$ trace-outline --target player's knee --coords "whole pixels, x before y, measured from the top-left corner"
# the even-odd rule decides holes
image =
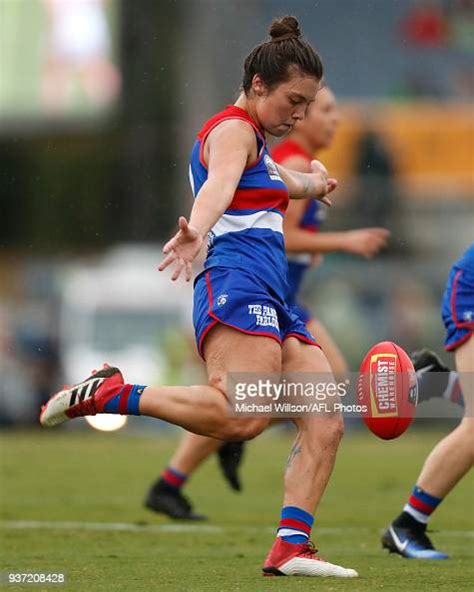
[[[227,435],[226,440],[235,441],[241,441],[252,440],[262,433],[268,426],[270,420],[264,418],[246,421],[246,422],[238,421],[232,422],[227,426],[226,431]]]
[[[226,396],[227,388],[226,380],[223,373],[215,373],[208,376],[208,385],[219,390]]]

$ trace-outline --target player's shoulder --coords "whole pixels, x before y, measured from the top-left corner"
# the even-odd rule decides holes
[[[255,141],[255,132],[251,124],[251,123],[242,119],[231,118],[227,119],[224,119],[216,124],[210,131],[208,135],[208,142],[215,143],[221,143],[232,144],[237,143],[251,146]]]
[[[198,134],[198,138],[203,139],[212,131],[217,128],[226,129],[240,133],[255,134],[256,131],[264,140],[264,133],[257,125],[246,111],[234,105],[229,105],[224,109],[217,113],[207,120]]]

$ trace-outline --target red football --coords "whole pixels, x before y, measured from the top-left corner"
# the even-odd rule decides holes
[[[396,438],[406,431],[413,419],[416,409],[418,394],[416,374],[412,362],[404,350],[393,342],[386,341],[374,345],[369,351],[361,364],[357,388],[357,400],[364,410],[362,414],[364,422],[373,433],[384,440],[388,440]]]

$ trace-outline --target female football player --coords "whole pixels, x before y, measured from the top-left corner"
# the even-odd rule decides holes
[[[330,374],[330,367],[324,355],[302,321],[292,313],[285,301],[287,289],[287,264],[283,236],[283,218],[290,196],[295,199],[316,197],[330,206],[328,195],[337,185],[320,162],[313,161],[310,173],[292,172],[275,164],[268,153],[266,135],[282,136],[304,117],[318,90],[324,72],[320,57],[301,36],[297,20],[290,16],[272,22],[269,40],[256,47],[245,60],[241,94],[236,102],[206,122],[198,136],[191,155],[190,177],[196,199],[189,220],[180,216],[178,233],[164,246],[165,258],[160,266],[161,271],[174,264],[171,280],[177,280],[182,273],[190,281],[192,262],[199,252],[206,235],[210,243],[204,271],[195,279],[194,322],[198,349],[206,362],[209,385],[185,387],[155,387],[125,384],[120,370],[107,366],[78,385],[59,392],[45,405],[41,415],[42,425],[53,426],[70,418],[104,412],[148,415],[179,425],[192,432],[224,440],[244,440],[254,438],[268,426],[268,417],[229,417],[227,383],[229,373],[239,371],[249,373],[316,372]],[[333,410],[324,417],[306,416],[294,420],[297,434],[285,475],[283,508],[277,536],[264,564],[263,575],[290,575],[355,577],[357,572],[327,562],[319,558],[309,540],[314,514],[331,474],[343,428],[342,417]]]

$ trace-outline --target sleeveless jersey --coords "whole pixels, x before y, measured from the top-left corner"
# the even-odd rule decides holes
[[[302,282],[305,274],[310,265],[311,259],[311,255],[307,253],[293,254],[288,254],[288,279],[289,289],[287,297],[289,303],[293,304]],[[319,201],[315,199],[308,199],[307,203],[299,222],[299,228],[313,233],[319,231],[326,214]],[[297,143],[291,139],[287,139],[275,146],[272,150],[272,156],[275,162],[283,164],[286,159],[295,156],[301,156],[309,162],[313,161],[313,156],[305,150]]]
[[[203,149],[206,138],[213,129],[222,122],[231,119],[238,119],[248,122],[254,129],[257,141],[258,159],[244,170],[231,203],[208,234],[208,252],[204,267],[207,270],[215,267],[236,268],[244,269],[257,276],[283,301],[287,293],[288,266],[285,252],[283,232],[283,217],[288,205],[289,194],[268,151],[264,133],[246,111],[232,104],[206,122],[198,135],[191,154],[189,171],[190,181],[194,196],[198,199],[200,190],[208,176],[208,170],[203,158]]]
[[[458,261],[454,264],[456,268],[465,270],[474,275],[474,241],[467,249]]]

